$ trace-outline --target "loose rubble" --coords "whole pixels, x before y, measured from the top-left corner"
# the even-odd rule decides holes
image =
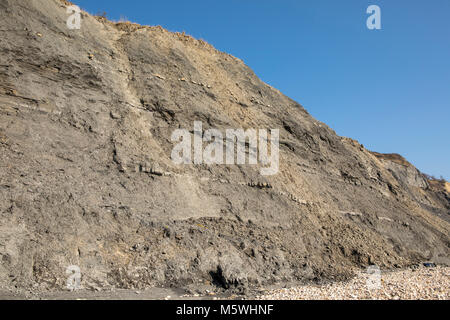
[[[431,268],[421,267],[416,269],[412,269],[396,272],[386,272],[381,274],[381,287],[378,289],[371,289],[367,282],[370,276],[364,272],[359,273],[356,277],[347,282],[342,282],[332,283],[320,286],[316,285],[309,285],[298,287],[272,290],[261,296],[257,296],[256,299],[261,300],[373,300],[450,300],[450,267],[439,267]]]

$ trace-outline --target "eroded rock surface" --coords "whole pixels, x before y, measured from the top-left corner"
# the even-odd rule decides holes
[[[66,268],[70,265],[80,266],[83,288],[141,288],[151,286],[180,286],[209,282],[227,288],[283,281],[348,278],[354,268],[375,264],[385,268],[401,267],[427,260],[449,264],[449,191],[437,191],[427,186],[415,168],[403,168],[378,158],[354,140],[340,137],[327,126],[311,117],[303,107],[260,80],[242,61],[183,34],[171,33],[160,27],[145,27],[124,23],[115,24],[83,12],[81,30],[69,30],[66,25],[68,2],[53,0],[0,0],[0,284],[4,286],[48,290],[64,288],[67,279]],[[261,176],[257,165],[175,165],[170,158],[172,147],[171,134],[175,128],[192,128],[194,121],[202,121],[205,128],[280,128],[280,170],[276,176]]]

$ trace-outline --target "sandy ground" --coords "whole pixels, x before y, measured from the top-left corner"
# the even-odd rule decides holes
[[[290,288],[271,290],[255,298],[263,300],[365,300],[369,299],[384,300],[450,300],[450,267],[443,267],[429,268],[421,267],[416,269],[411,269],[397,272],[381,273],[379,279],[375,273],[370,275],[365,272],[361,272],[358,276],[347,282],[343,282],[333,283],[321,286],[305,286]]]

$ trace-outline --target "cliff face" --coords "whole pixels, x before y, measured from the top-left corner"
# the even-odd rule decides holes
[[[124,23],[115,24],[83,13],[81,30],[69,30],[66,25],[66,2],[54,0],[0,0],[0,203],[0,284],[46,290],[65,286],[67,265],[80,266],[83,287],[142,287],[156,285],[186,285],[207,280],[226,288],[245,285],[288,280],[335,279],[351,276],[354,268],[375,264],[385,268],[399,267],[427,260],[449,264],[449,198],[446,190],[436,192],[417,176],[413,167],[404,170],[375,156],[354,140],[337,136],[333,130],[311,117],[303,107],[261,81],[242,61],[182,34],[171,33],[159,27],[145,27]],[[216,128],[223,131],[229,128],[280,129],[279,174],[262,177],[259,165],[176,165],[170,158],[174,146],[170,135],[178,128],[193,130],[194,121],[201,121],[205,129]]]
[[[383,154],[372,152],[381,162],[384,167],[389,171],[390,171],[394,178],[404,185],[405,188],[412,187],[416,187],[424,189],[428,188],[429,184],[427,180],[423,174],[416,168],[405,159],[401,156],[397,154]]]

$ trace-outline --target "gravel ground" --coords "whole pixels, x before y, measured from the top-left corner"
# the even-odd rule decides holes
[[[268,291],[266,294],[255,298],[261,300],[365,300],[369,299],[386,300],[414,300],[418,299],[431,300],[450,300],[450,267],[441,267],[429,268],[422,267],[415,269],[411,269],[398,272],[381,272],[380,282],[378,282],[375,274],[370,275],[363,271],[349,282],[331,283],[326,285],[316,286],[311,285],[291,288],[286,288]],[[376,284],[380,284],[379,288]]]

